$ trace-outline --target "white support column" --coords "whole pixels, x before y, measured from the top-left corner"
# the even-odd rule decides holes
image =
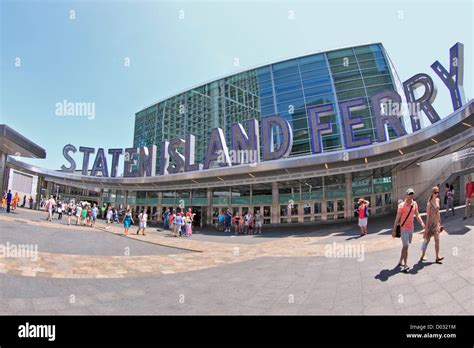
[[[345,208],[345,220],[350,220],[353,216],[353,204],[352,199],[353,201],[352,192],[352,173],[345,173],[346,196],[345,199],[346,199]]]
[[[213,211],[212,210],[212,190],[211,188],[207,188],[207,211],[208,209],[206,220],[206,224],[209,226],[213,225],[212,224]]]
[[[271,220],[271,224],[278,224],[279,222],[279,199],[278,182],[272,182],[272,203]]]

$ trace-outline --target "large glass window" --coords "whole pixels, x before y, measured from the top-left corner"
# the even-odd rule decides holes
[[[299,181],[296,180],[294,181],[278,182],[279,197],[279,201],[283,203],[284,202],[299,201],[300,199],[300,185]]]
[[[231,195],[232,199],[231,203],[234,204],[246,204],[250,203],[250,191],[251,193],[250,185],[243,185],[239,186],[232,186],[231,189]]]
[[[313,178],[305,179],[301,180],[301,185],[302,199],[323,199],[323,178],[321,177],[315,177],[317,178]]]
[[[137,192],[135,191],[128,191],[127,196],[127,203],[129,204],[133,204],[137,203]]]
[[[213,188],[212,191],[212,203],[215,204],[230,204],[230,195],[231,195],[229,187],[224,187],[222,188]]]
[[[321,202],[315,202],[314,205],[314,214],[320,214],[322,213]]]
[[[326,203],[327,209],[327,213],[334,213],[335,211],[334,201],[327,201]]]
[[[252,185],[252,202],[253,204],[264,203],[271,203],[272,201],[272,185],[263,183],[262,184],[258,184]]]
[[[176,194],[175,196],[175,191],[163,191],[162,196],[162,203],[165,204],[175,204],[175,200]]]
[[[390,168],[385,167],[383,168],[379,168],[374,170],[374,181],[373,179],[374,191],[376,193],[378,193],[386,191],[391,191],[392,189],[392,180]]]
[[[158,191],[148,191],[147,194],[147,203],[150,204],[154,205],[158,204]]]
[[[141,204],[146,204],[147,192],[145,191],[137,191],[136,194],[136,203]],[[128,201],[131,203],[129,199]]]
[[[372,192],[372,170],[367,171],[353,172],[352,175],[352,194],[355,198],[355,196],[361,196],[370,195]]]
[[[324,179],[324,187],[325,197],[326,199],[333,198],[341,197],[341,198],[345,197],[346,191],[345,179],[344,174],[340,174],[338,175],[325,176]]]

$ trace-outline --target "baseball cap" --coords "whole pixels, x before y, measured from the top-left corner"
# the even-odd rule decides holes
[[[406,195],[413,194],[416,192],[411,188],[410,188],[406,190]]]

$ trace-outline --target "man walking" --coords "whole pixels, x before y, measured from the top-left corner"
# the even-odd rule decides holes
[[[463,219],[466,219],[468,216],[468,210],[469,212],[469,217],[472,217],[472,211],[474,203],[474,184],[472,181],[472,177],[470,174],[468,177],[468,182],[466,183],[465,190],[465,205],[466,203],[465,209],[465,213]]]
[[[7,197],[6,196],[7,209],[7,213],[10,213],[10,208],[12,200],[12,195],[11,190],[8,190]]]
[[[229,210],[227,210],[225,216],[225,231],[226,233],[230,233],[231,226],[232,216]]]
[[[415,216],[424,230],[425,225],[418,210],[417,204],[414,200],[414,190],[410,187],[406,192],[406,197],[404,201],[398,205],[398,209],[393,228],[392,237],[396,238],[396,232],[397,226],[400,222],[400,235],[402,243],[402,247],[400,259],[398,266],[401,267],[403,272],[408,273],[409,269],[410,269],[407,262],[408,254],[408,248],[412,240],[414,229],[414,218]]]

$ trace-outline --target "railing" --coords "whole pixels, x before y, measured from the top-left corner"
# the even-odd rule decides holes
[[[451,183],[455,177],[461,172],[473,168],[474,170],[474,148],[470,148],[460,152],[458,161],[450,161],[443,166],[436,174],[436,175],[429,179],[424,187],[417,196],[416,200],[420,209],[424,211],[424,206],[425,207],[431,193],[431,189],[435,184],[440,183],[440,187],[444,188],[446,182]],[[440,196],[441,200],[443,198]]]

